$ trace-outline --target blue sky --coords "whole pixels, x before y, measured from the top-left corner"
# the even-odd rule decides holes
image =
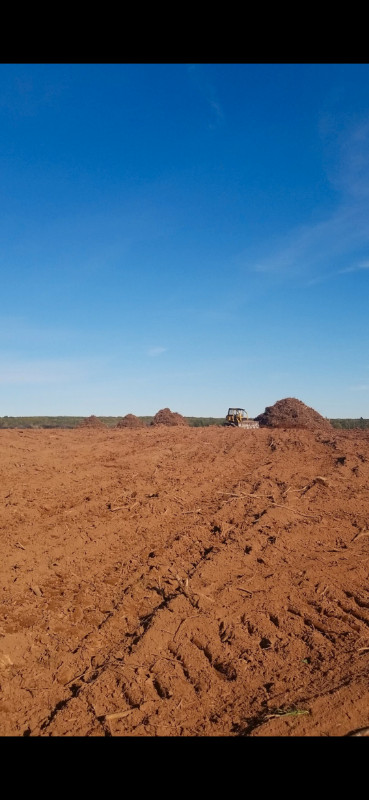
[[[185,415],[224,416],[230,404],[245,407],[253,417],[282,397],[295,396],[328,417],[369,417],[369,65],[295,65],[167,64],[149,65],[4,65],[0,65],[0,343],[0,415],[99,415],[152,414],[166,406]]]

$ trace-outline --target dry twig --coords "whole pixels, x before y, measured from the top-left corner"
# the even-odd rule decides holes
[[[369,536],[369,531],[366,531],[359,533],[355,535],[351,541],[353,542],[362,537]]]

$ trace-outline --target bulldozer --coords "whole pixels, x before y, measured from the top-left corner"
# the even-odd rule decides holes
[[[259,424],[256,420],[249,419],[247,411],[241,408],[229,408],[224,425],[230,427],[238,427],[252,429],[259,428]]]

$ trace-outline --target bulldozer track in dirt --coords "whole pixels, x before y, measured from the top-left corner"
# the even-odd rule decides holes
[[[1,520],[4,586],[0,635],[0,731],[6,735],[152,736],[342,734],[365,727],[366,682],[369,665],[369,540],[354,541],[369,510],[369,460],[359,460],[355,454],[369,451],[369,437],[332,433],[328,443],[312,431],[274,432],[275,450],[270,451],[270,430],[237,431],[237,442],[231,429],[152,428],[119,430],[115,436],[101,428],[57,433],[52,451],[43,431],[26,432],[22,440],[6,430],[0,462],[0,474],[6,503]],[[345,458],[344,466],[332,458],[332,439]],[[348,468],[352,477],[347,481],[341,473]],[[19,469],[29,480],[18,481]],[[360,474],[350,472],[360,461]],[[286,502],[293,492],[293,507]]]

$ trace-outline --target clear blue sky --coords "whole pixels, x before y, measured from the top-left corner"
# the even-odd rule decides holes
[[[369,417],[369,65],[0,65],[0,224],[1,228],[0,359],[0,415],[99,415],[153,414],[165,405],[186,415],[224,416],[229,405],[241,405],[254,416],[282,397],[295,396],[328,417]]]

